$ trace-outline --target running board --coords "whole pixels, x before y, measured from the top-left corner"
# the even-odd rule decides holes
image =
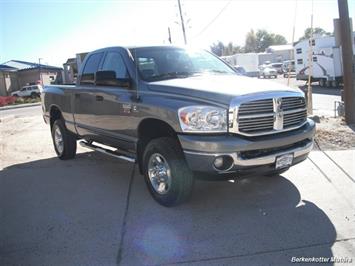
[[[84,141],[79,141],[79,144],[83,147],[96,151],[97,151],[104,154],[120,159],[133,163],[135,163],[136,159],[135,158],[124,155],[121,154],[116,151],[114,151],[97,146],[93,144],[90,144]]]

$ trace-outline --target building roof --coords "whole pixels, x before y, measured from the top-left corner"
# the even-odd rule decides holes
[[[267,48],[267,50],[277,51],[292,50],[293,50],[293,48],[292,44],[287,44],[285,45],[272,45]]]
[[[5,64],[0,64],[0,71],[16,71],[17,69],[10,66],[4,65]]]
[[[21,70],[34,69],[39,68],[57,70],[62,70],[62,68],[53,66],[40,64],[17,60],[11,60],[1,64],[3,65],[14,68],[14,69]]]

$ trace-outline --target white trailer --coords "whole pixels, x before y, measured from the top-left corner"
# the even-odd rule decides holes
[[[308,80],[309,73],[311,76],[311,82],[318,81],[320,86],[335,87],[342,83],[343,70],[342,69],[342,61],[341,48],[339,45],[339,37],[337,27],[335,33],[335,37],[332,36],[320,37],[315,36],[312,41],[312,60],[311,65],[309,62],[310,40],[304,40],[296,44],[294,48],[295,65],[296,73],[296,79],[301,80]],[[353,52],[355,53],[354,41],[355,35],[354,32],[352,37],[353,43]],[[310,64],[312,68],[310,72]],[[338,23],[335,20],[335,25]]]
[[[228,63],[233,66],[240,66],[244,68],[246,72],[246,75],[254,77],[258,76],[259,72],[259,57],[258,53],[240,53],[229,56],[226,56],[220,57]]]

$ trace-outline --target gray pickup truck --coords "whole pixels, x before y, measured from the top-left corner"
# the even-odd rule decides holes
[[[306,103],[303,92],[273,82],[259,80],[238,75],[233,68],[217,57],[206,51],[170,46],[158,47],[114,47],[97,50],[88,54],[85,59],[75,85],[71,86],[66,85],[46,86],[42,95],[42,104],[44,119],[50,125],[55,151],[60,159],[71,159],[76,155],[77,139],[82,146],[137,164],[151,194],[156,201],[165,206],[173,206],[185,201],[191,193],[195,178],[234,179],[250,175],[273,175],[282,173],[291,166],[305,160],[312,148],[315,129],[313,121],[307,119]]]

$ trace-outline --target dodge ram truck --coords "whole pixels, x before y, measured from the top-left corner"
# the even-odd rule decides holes
[[[305,159],[312,148],[315,131],[315,123],[307,117],[306,101],[303,92],[272,82],[238,75],[233,68],[219,58],[207,51],[184,47],[166,46],[154,46],[152,47],[113,47],[96,50],[87,55],[78,74],[76,85],[60,85],[46,86],[41,96],[44,121],[50,125],[55,152],[59,158],[64,160],[75,158],[78,140],[82,146],[137,164],[151,194],[156,201],[165,206],[174,206],[187,200],[192,191],[195,178],[234,179],[252,175],[278,175]]]

